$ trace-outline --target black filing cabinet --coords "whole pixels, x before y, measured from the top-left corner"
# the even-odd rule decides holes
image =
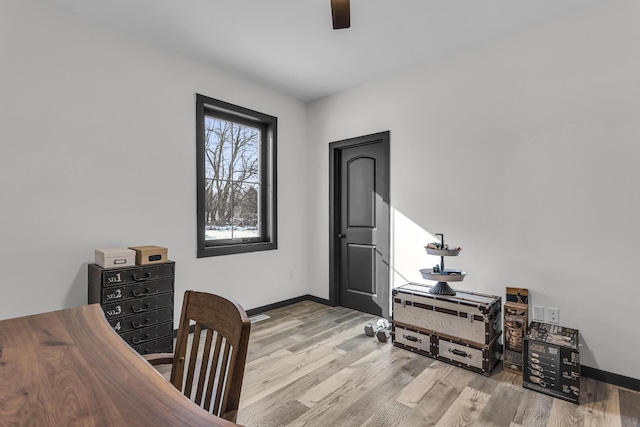
[[[100,304],[110,325],[131,347],[141,354],[168,352],[173,352],[173,321],[175,262],[169,261],[164,263],[104,269],[96,264],[88,265],[88,302]]]

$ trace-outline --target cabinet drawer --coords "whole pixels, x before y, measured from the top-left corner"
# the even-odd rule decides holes
[[[132,346],[132,348],[140,354],[163,353],[173,353],[173,335],[162,337],[154,341]]]
[[[173,325],[171,321],[154,326],[121,334],[119,335],[131,346],[137,346],[151,343],[161,337],[173,335]]]
[[[445,340],[439,340],[439,349],[438,353],[440,357],[447,359],[455,363],[471,366],[479,369],[483,369],[483,358],[482,349],[475,348],[455,343]]]
[[[501,357],[497,350],[497,340],[493,341],[490,346],[476,347],[454,341],[436,336],[432,336],[432,349],[437,359],[480,373],[488,376],[493,368]]]
[[[120,334],[166,322],[172,321],[172,308],[166,308],[160,310],[121,318],[117,318],[109,321],[110,324],[115,331]]]
[[[114,286],[118,286],[129,283],[137,283],[173,277],[173,263],[168,263],[164,264],[161,264],[149,266],[139,266],[130,268],[113,270],[102,270],[102,285],[107,287]]]
[[[144,297],[166,292],[169,292],[173,290],[173,279],[169,278],[169,279],[154,281],[148,281],[125,285],[104,287],[102,290],[102,304],[106,304],[118,301]]]
[[[124,301],[117,303],[106,304],[102,306],[106,318],[110,320],[136,314],[142,314],[155,311],[159,309],[173,306],[173,293],[167,293],[165,294],[160,294],[156,296]]]
[[[394,325],[394,342],[399,343],[407,347],[413,348],[427,353],[431,353],[431,337],[430,335],[410,330]]]

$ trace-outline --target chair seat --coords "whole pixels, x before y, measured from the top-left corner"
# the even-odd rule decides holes
[[[154,366],[162,365],[171,364],[173,363],[174,353],[155,353],[153,354],[147,354],[143,356],[147,362]]]

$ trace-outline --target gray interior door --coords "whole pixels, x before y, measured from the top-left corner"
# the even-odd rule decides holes
[[[389,318],[389,164],[388,160],[389,146],[388,132],[360,138],[353,144],[338,148],[334,167],[335,179],[334,206],[335,230],[335,263],[338,293],[338,303],[343,306]]]

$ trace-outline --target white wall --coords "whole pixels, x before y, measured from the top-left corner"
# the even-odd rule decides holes
[[[637,312],[638,291],[635,271],[640,233],[640,197],[638,193],[640,149],[640,2],[630,1],[608,1],[582,12],[434,63],[315,102],[309,108],[310,188],[318,188],[310,200],[310,264],[311,294],[328,298],[328,142],[390,129],[391,133],[391,202],[392,206],[393,286],[415,281],[426,283],[417,270],[435,265],[436,259],[427,256],[422,247],[441,231],[449,242],[464,248],[457,259],[447,259],[447,266],[466,269],[468,276],[458,288],[503,296],[506,285],[529,288],[533,304],[559,308],[561,325],[579,328],[582,336],[582,364],[635,378],[640,377],[640,336]]]
[[[307,294],[306,218],[298,213],[306,197],[306,110],[302,103],[224,72],[172,54],[36,0],[9,0],[0,4],[0,198],[2,205],[0,220],[0,319],[81,305],[87,303],[87,264],[94,261],[94,248],[152,244],[169,247],[169,258],[176,262],[176,304],[178,312],[185,289],[212,291],[235,299],[248,309]],[[279,250],[259,253],[196,259],[195,92],[273,115],[279,118],[278,187]]]

